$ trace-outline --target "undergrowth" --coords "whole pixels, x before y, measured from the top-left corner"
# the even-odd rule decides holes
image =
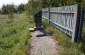
[[[11,18],[11,16],[9,19],[8,15],[0,15],[0,55],[26,55],[27,53],[27,51],[30,47],[30,37],[29,33],[28,28],[34,26],[29,24],[33,24],[30,22],[30,18],[27,17],[25,13],[25,12],[21,14],[14,14],[14,17]]]

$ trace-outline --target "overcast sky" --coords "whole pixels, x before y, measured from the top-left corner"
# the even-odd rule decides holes
[[[3,4],[12,4],[19,5],[21,3],[27,3],[29,1],[27,0],[0,0],[0,8],[1,8]]]

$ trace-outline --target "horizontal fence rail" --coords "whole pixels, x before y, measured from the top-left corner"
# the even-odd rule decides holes
[[[50,24],[54,26],[58,29],[71,37],[72,37],[72,42],[74,42],[78,40],[80,38],[82,30],[83,18],[83,11],[80,5],[76,4],[77,5],[65,6],[61,7],[47,8],[42,9],[42,18],[46,19]]]

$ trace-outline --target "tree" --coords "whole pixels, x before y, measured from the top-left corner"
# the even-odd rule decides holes
[[[9,4],[5,5],[3,3],[2,9],[2,13],[5,14],[10,14],[14,13],[14,5],[13,4],[7,5]]]
[[[62,6],[72,5],[81,3],[81,5],[82,3],[85,8],[85,0],[29,0],[28,4],[27,5],[27,9],[28,13],[33,14],[37,12],[43,8],[55,7]]]
[[[3,4],[2,9],[2,14],[7,14],[8,12],[7,13],[7,8],[5,4]]]
[[[14,5],[7,5],[7,10],[9,14],[12,14],[14,11]]]
[[[20,4],[18,7],[18,12],[20,13],[24,11],[25,9],[25,5],[24,4]]]

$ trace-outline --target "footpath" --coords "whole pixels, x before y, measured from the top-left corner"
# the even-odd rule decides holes
[[[48,32],[44,30],[37,30],[33,32],[31,32],[31,37],[32,35],[31,40],[31,44],[30,55],[57,55],[57,47],[56,49],[57,45],[56,42],[55,42],[49,32]]]

